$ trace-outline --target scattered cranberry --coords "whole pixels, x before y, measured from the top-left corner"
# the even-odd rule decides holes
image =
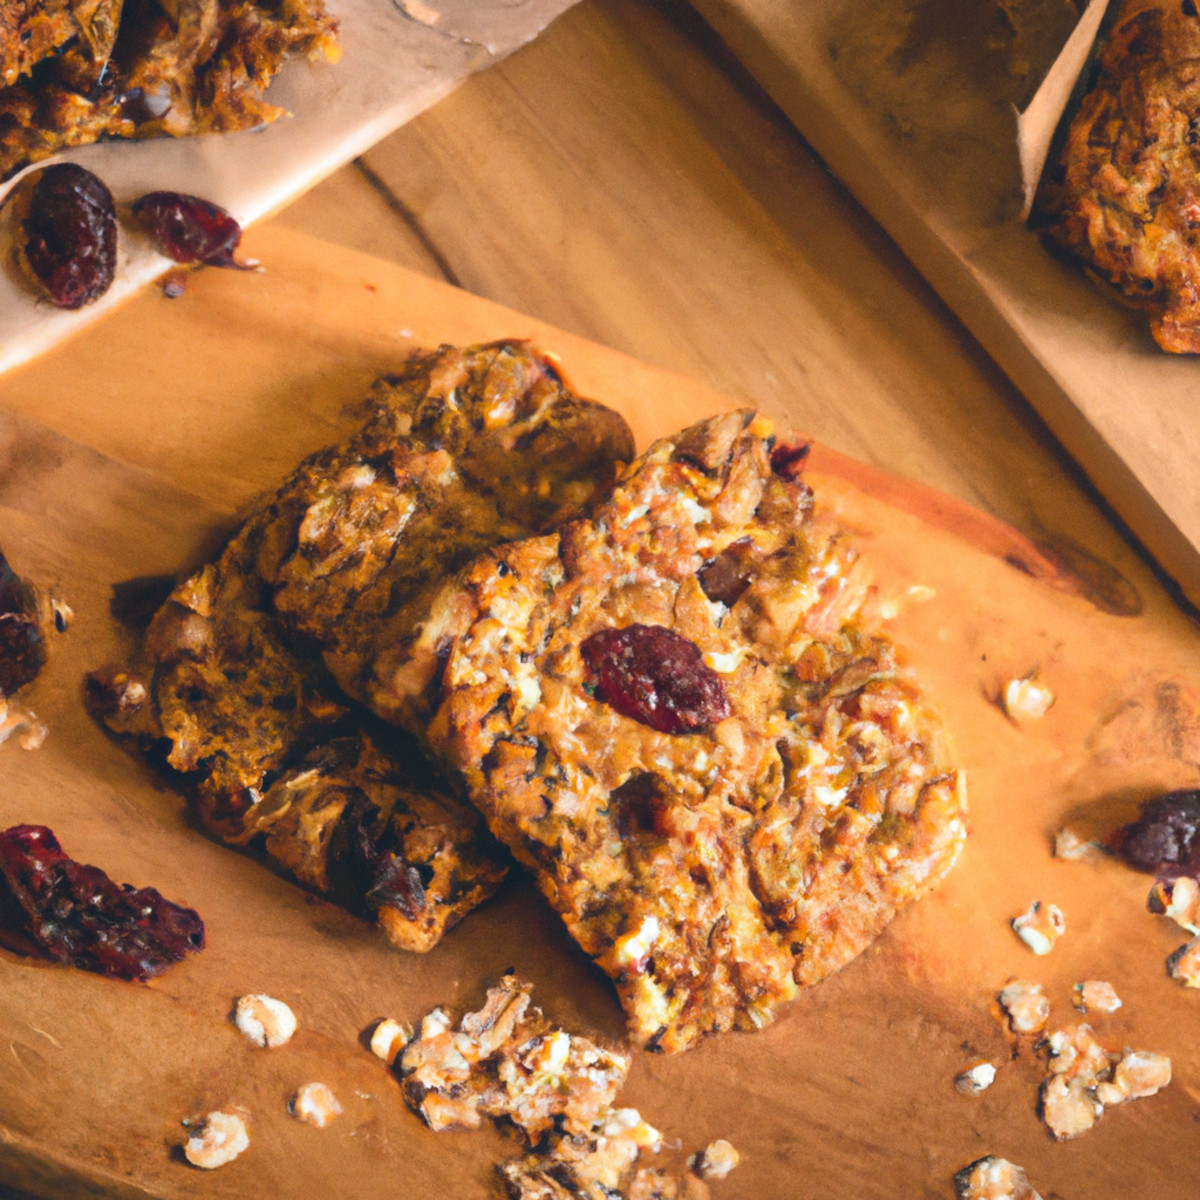
[[[112,283],[116,267],[117,239],[116,211],[110,191],[98,177],[75,164],[65,163],[44,168],[33,187],[24,227],[26,235],[25,257],[32,272],[56,307],[76,310],[104,294]]]
[[[197,912],[168,902],[153,888],[139,889],[113,883],[100,868],[81,864],[66,856],[52,831],[40,825],[18,825],[0,833],[0,911],[5,931],[31,943],[53,960],[115,978],[146,980],[204,946],[204,925]]]
[[[133,215],[151,236],[160,252],[178,263],[196,263],[224,267],[245,268],[248,264],[239,263],[233,256],[242,236],[242,230],[235,218],[220,206],[198,197],[167,191],[156,191],[141,197],[132,207]]]
[[[13,572],[4,556],[0,552],[0,695],[11,695],[34,679],[46,660],[46,649],[36,610],[32,589]]]
[[[1137,869],[1168,877],[1187,875],[1200,878],[1200,790],[1179,790],[1157,797],[1149,802],[1138,819],[1123,830],[1120,849],[1126,861]]]
[[[666,733],[680,734],[698,731],[729,716],[731,709],[721,678],[704,662],[700,651],[692,642],[665,627],[636,624],[619,629],[602,629],[585,640],[580,648],[596,697],[623,715]]]

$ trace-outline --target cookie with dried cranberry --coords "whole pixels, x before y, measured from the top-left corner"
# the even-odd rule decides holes
[[[963,789],[935,713],[898,663],[895,649],[861,615],[867,587],[848,537],[821,514],[800,474],[801,448],[777,446],[765,419],[735,411],[660,441],[632,465],[604,504],[557,533],[490,550],[446,589],[417,638],[379,654],[370,699],[379,714],[421,731],[517,858],[527,865],[579,944],[615,981],[635,1042],[668,1051],[683,1050],[709,1032],[766,1025],[797,990],[844,966],[882,930],[900,906],[936,883],[955,861],[965,834]]]

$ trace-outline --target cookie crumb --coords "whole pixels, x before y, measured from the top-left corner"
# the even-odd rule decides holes
[[[996,1076],[996,1068],[991,1062],[985,1061],[976,1064],[959,1073],[955,1079],[956,1090],[965,1095],[976,1095],[984,1091],[994,1083]]]
[[[1018,937],[1037,955],[1042,956],[1048,954],[1065,931],[1065,918],[1060,908],[1053,904],[1044,904],[1040,901],[1034,901],[1026,912],[1012,919],[1011,924]]]
[[[999,992],[998,1001],[1008,1017],[1010,1028],[1017,1033],[1035,1033],[1044,1029],[1050,1015],[1050,1004],[1040,984],[1024,980],[1012,980]]]
[[[329,1087],[320,1082],[309,1082],[299,1087],[289,1106],[291,1113],[298,1119],[317,1128],[325,1128],[329,1123],[343,1112],[343,1108]]]
[[[275,1048],[286,1044],[296,1031],[297,1023],[294,1012],[283,1002],[263,994],[249,994],[239,998],[236,1005],[234,1020],[237,1028],[251,1041],[262,1048]]]
[[[715,1139],[704,1150],[694,1157],[690,1165],[695,1173],[706,1182],[724,1179],[740,1163],[740,1154],[726,1139]]]
[[[377,1023],[371,1035],[370,1042],[370,1050],[389,1066],[393,1065],[405,1047],[412,1039],[414,1031],[411,1026],[399,1022],[392,1018],[384,1018]]]
[[[1081,1012],[1092,1012],[1110,1014],[1116,1011],[1122,1006],[1122,1001],[1110,982],[1097,980],[1087,980],[1074,984],[1075,1008]]]
[[[249,1139],[245,1122],[238,1114],[219,1111],[212,1111],[195,1122],[184,1122],[191,1129],[183,1149],[186,1160],[193,1165],[206,1170],[218,1168],[232,1161],[249,1147]]]
[[[954,1177],[957,1200],[1042,1200],[1030,1184],[1024,1169],[1001,1157],[988,1155],[961,1169]]]

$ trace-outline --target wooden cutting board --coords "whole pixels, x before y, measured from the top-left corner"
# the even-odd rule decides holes
[[[1077,10],[1070,0],[1040,0],[980,6],[949,0],[886,0],[865,6],[852,0],[693,0],[700,11],[784,110],[800,132],[873,215],[1029,400],[1107,500],[1194,603],[1200,603],[1200,492],[1193,473],[1200,456],[1200,360],[1157,350],[1141,317],[1075,267],[1052,257],[1021,221],[1021,173],[1017,150],[1015,107],[1024,107],[1072,29]]]
[[[377,930],[298,889],[251,856],[216,845],[189,823],[182,800],[148,767],[108,740],[84,713],[80,692],[85,671],[121,656],[127,640],[108,610],[115,583],[188,565],[209,551],[240,506],[346,427],[345,407],[411,346],[527,335],[557,353],[578,390],[619,407],[641,443],[727,405],[720,395],[409,272],[269,225],[248,234],[246,250],[267,265],[263,274],[210,271],[192,277],[181,300],[148,292],[90,331],[0,383],[0,545],[20,572],[59,589],[77,615],[27,699],[51,730],[40,750],[0,745],[0,824],[48,823],[74,856],[201,911],[208,929],[207,949],[147,986],[121,983],[0,953],[0,1181],[50,1197],[483,1197],[497,1194],[494,1167],[516,1144],[493,1131],[433,1135],[404,1107],[396,1081],[364,1045],[364,1034],[385,1014],[412,1022],[433,1006],[475,1004],[488,978],[511,966],[535,983],[535,998],[564,1025],[619,1040],[623,1023],[612,992],[521,878],[423,958],[391,950]],[[1191,1197],[1195,1181],[1177,1170],[1200,1147],[1200,995],[1169,980],[1163,962],[1184,935],[1144,909],[1148,882],[1112,860],[1055,861],[1049,839],[1064,822],[1097,836],[1128,819],[1141,798],[1200,776],[1200,636],[1134,556],[1065,574],[994,518],[816,447],[810,476],[819,498],[855,530],[882,594],[895,602],[894,633],[947,717],[970,781],[972,835],[960,863],[938,891],[903,913],[874,947],[760,1033],[718,1038],[681,1057],[639,1053],[622,1099],[689,1151],[726,1136],[743,1162],[712,1194],[721,1199],[952,1197],[954,1171],[988,1152],[1022,1163],[1044,1197]],[[1076,1021],[1070,987],[1084,977],[1109,979],[1126,1002],[1114,1016],[1091,1018],[1102,1041],[1170,1054],[1176,1078],[1165,1092],[1109,1112],[1096,1129],[1073,1143],[1055,1144],[1036,1115],[1043,1066],[1029,1043],[1014,1043],[993,1014],[995,992],[1013,975],[1045,983],[1056,1027]],[[252,1147],[233,1164],[205,1174],[182,1161],[183,1119],[229,1104],[249,1113]],[[262,990],[290,1003],[301,1025],[292,1044],[272,1052],[250,1048],[228,1021],[236,996]],[[1037,958],[1012,934],[1008,920],[1038,899],[1063,907],[1068,930],[1049,958]],[[1058,698],[1043,720],[1015,725],[995,703],[1002,684],[1037,669]],[[297,1123],[285,1108],[295,1086],[314,1079],[333,1087],[346,1113],[325,1131]],[[976,1098],[955,1091],[955,1074],[981,1056],[998,1065],[996,1085]]]

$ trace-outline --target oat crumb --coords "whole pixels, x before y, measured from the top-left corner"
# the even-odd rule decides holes
[[[1200,937],[1197,937],[1174,952],[1167,960],[1168,973],[1173,979],[1187,987],[1200,988]]]
[[[741,1158],[738,1152],[726,1139],[717,1139],[712,1142],[699,1154],[695,1156],[690,1164],[695,1174],[707,1182],[724,1179],[738,1164]]]
[[[287,1004],[264,994],[248,994],[239,998],[236,1005],[234,1019],[236,1027],[251,1041],[262,1048],[275,1048],[286,1044],[296,1031],[297,1022],[294,1014]]]
[[[214,1111],[195,1122],[184,1122],[191,1129],[183,1153],[190,1164],[203,1169],[215,1169],[232,1161],[248,1148],[249,1138],[245,1123],[238,1114]]]
[[[320,1082],[311,1082],[299,1086],[289,1106],[291,1113],[298,1119],[317,1128],[326,1128],[329,1123],[343,1112],[343,1108],[329,1087]]]
[[[1075,984],[1073,990],[1077,1011],[1110,1014],[1117,1011],[1123,1003],[1110,982],[1097,980],[1087,980]]]
[[[370,1050],[389,1066],[393,1065],[408,1043],[412,1040],[414,1031],[411,1026],[399,1022],[392,1018],[384,1018],[378,1022],[371,1034],[370,1043]]]
[[[1155,882],[1148,896],[1147,905],[1151,912],[1169,917],[1193,935],[1200,934],[1200,884],[1190,877],[1181,876],[1174,879],[1161,879]]]
[[[961,1072],[955,1079],[956,1090],[965,1095],[976,1095],[987,1089],[994,1083],[996,1076],[996,1068],[991,1062],[985,1061],[976,1064]]]
[[[956,1200],[1042,1200],[1030,1184],[1024,1169],[1001,1157],[989,1155],[966,1166],[955,1175]]]
[[[1018,936],[1036,955],[1043,956],[1048,954],[1065,931],[1065,916],[1056,904],[1044,904],[1040,901],[1034,901],[1026,912],[1012,919],[1011,925]]]
[[[1017,1033],[1035,1033],[1044,1029],[1050,1015],[1050,1004],[1041,985],[1030,981],[1012,980],[999,992],[998,1001],[1008,1017],[1010,1028]]]

